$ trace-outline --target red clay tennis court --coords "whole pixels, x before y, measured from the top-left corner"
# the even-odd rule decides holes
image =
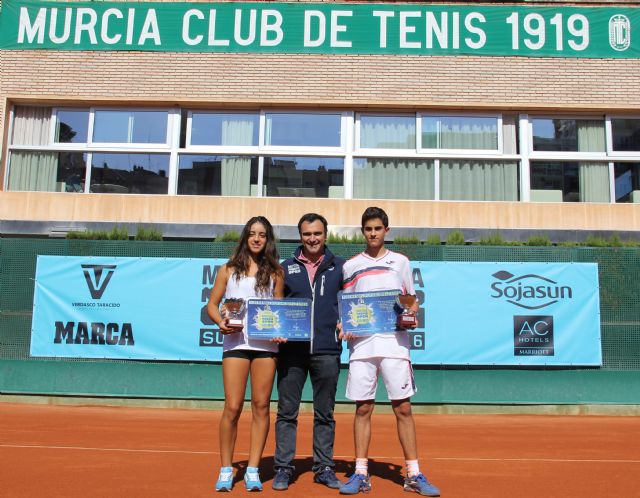
[[[217,429],[220,412],[215,410],[41,405],[1,402],[0,407],[0,495],[8,497],[199,497],[212,495],[218,466]],[[637,417],[520,415],[436,415],[416,414],[421,467],[446,497],[582,497],[587,496],[640,497],[640,421]],[[403,465],[393,414],[374,414],[370,467],[374,494],[380,496],[403,496],[399,471]],[[261,466],[266,496],[319,497],[336,496],[337,492],[313,483],[311,470],[311,414],[300,414],[297,467],[300,475],[287,492],[271,491],[274,444],[271,431]],[[342,478],[353,470],[352,414],[338,413],[335,452],[338,476]],[[236,468],[242,468],[246,462],[247,440],[240,437],[236,446]],[[239,434],[245,434],[250,416],[242,414]],[[237,496],[246,493],[242,482],[237,482],[231,493]]]

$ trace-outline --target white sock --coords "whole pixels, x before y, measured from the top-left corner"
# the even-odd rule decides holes
[[[356,458],[355,465],[355,472],[356,474],[360,474],[367,475],[368,473],[368,459],[366,458]]]
[[[420,472],[419,467],[418,460],[406,460],[406,468],[407,476],[412,477],[413,477],[417,476]]]

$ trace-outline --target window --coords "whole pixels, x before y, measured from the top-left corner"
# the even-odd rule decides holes
[[[569,162],[537,162],[531,162],[531,201],[546,202],[610,202],[609,177],[609,169],[607,163]]]
[[[93,153],[92,159],[90,192],[105,193],[164,194],[168,192],[168,183],[169,155],[163,154]]]
[[[300,197],[341,198],[345,195],[343,190],[344,162],[342,158],[328,157],[299,157],[264,157],[264,182],[267,196],[278,197]]]
[[[265,129],[264,144],[268,146],[324,147],[341,147],[341,114],[325,114],[279,113],[265,113]]]
[[[616,202],[630,203],[640,203],[640,163],[614,163],[615,187],[615,197]]]
[[[422,117],[422,149],[453,149],[499,151],[499,121],[498,117],[454,116],[426,116]]]
[[[228,113],[194,112],[191,115],[191,124],[190,145],[233,146],[258,146],[259,118],[259,114]]]
[[[96,110],[94,114],[93,143],[125,144],[167,144],[167,135],[168,112],[164,111]]]
[[[385,149],[416,149],[416,120],[414,116],[361,115],[359,121],[359,135],[360,139],[359,144],[360,148]]]
[[[533,151],[574,152],[605,152],[605,125],[604,120],[540,118],[532,118]]]
[[[234,156],[197,155],[180,155],[177,193],[187,195],[209,195],[242,196],[257,195],[258,181],[258,157]]]
[[[640,118],[543,116],[510,113],[414,112],[378,112],[290,110],[118,108],[82,107],[13,106],[5,183],[6,190],[235,196],[486,201],[517,201],[522,198],[536,202],[639,202]]]
[[[48,145],[49,139],[52,108],[44,107],[16,106],[14,109],[14,117],[11,144],[20,146],[25,145],[35,146]]]
[[[86,143],[88,135],[89,110],[57,110],[55,122],[56,124],[54,140],[55,143]]]
[[[69,152],[49,152],[13,151],[10,156],[9,167],[8,190],[19,191],[77,192],[84,192],[86,168],[86,154]]]
[[[434,199],[434,161],[420,158],[362,158],[354,160],[353,187],[353,197],[359,199]]]
[[[640,152],[640,119],[635,119],[611,118],[612,138],[612,151],[627,151]]]
[[[465,159],[440,161],[440,198],[444,200],[506,201],[518,201],[518,163],[510,161],[484,161]]]

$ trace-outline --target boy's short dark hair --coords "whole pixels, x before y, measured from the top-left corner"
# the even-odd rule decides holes
[[[382,221],[385,228],[388,228],[389,224],[388,217],[386,213],[382,208],[376,207],[368,207],[364,212],[362,216],[361,223],[361,228],[365,228],[364,227],[367,221],[378,218]]]
[[[301,236],[301,227],[304,222],[311,223],[318,220],[322,222],[324,229],[324,234],[327,235],[328,225],[327,221],[322,215],[315,213],[308,213],[303,215],[300,219],[298,223],[298,231]]]

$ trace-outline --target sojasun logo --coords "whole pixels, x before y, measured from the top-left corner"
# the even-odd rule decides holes
[[[82,264],[81,266],[91,295],[93,299],[101,299],[118,265],[96,265]]]
[[[513,304],[519,307],[531,310],[540,309],[551,305],[562,299],[572,299],[572,288],[569,286],[561,286],[555,281],[543,276],[532,274],[528,274],[521,276],[516,276],[506,271],[500,271],[492,275],[492,276],[499,280],[491,285],[491,289],[495,292],[490,295],[495,299],[504,299],[509,303]]]

